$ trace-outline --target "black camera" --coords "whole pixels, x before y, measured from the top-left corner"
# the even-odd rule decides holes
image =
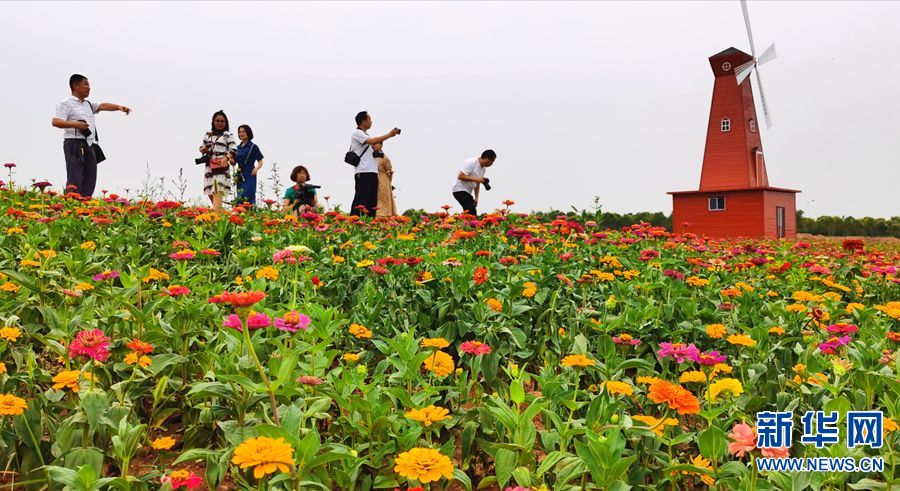
[[[84,128],[86,129],[78,129],[78,130],[85,138],[89,137],[92,133],[92,131],[88,128]],[[80,122],[87,123],[87,121],[85,120],[77,120]]]
[[[301,183],[301,188],[306,189],[319,189],[323,186],[317,185],[315,185],[307,183],[303,183],[302,185]]]
[[[401,135],[401,129],[397,128],[395,128],[397,131],[398,136],[400,133]]]
[[[209,164],[211,159],[210,154],[205,154],[199,158],[195,159],[195,164],[198,165],[205,164]]]
[[[488,178],[483,178],[483,182],[485,190],[491,190],[491,186]]]

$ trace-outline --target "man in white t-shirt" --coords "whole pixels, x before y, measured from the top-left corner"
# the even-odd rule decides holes
[[[489,191],[489,180],[484,175],[487,167],[491,167],[496,159],[496,153],[490,149],[484,151],[480,158],[471,158],[464,161],[461,167],[455,184],[453,187],[453,195],[463,208],[465,212],[473,215],[477,215],[476,207],[478,203],[480,186],[483,182]]]
[[[130,115],[131,109],[125,106],[109,103],[92,103],[86,100],[90,92],[89,81],[84,75],[74,74],[68,79],[72,95],[58,104],[51,123],[54,127],[64,129],[64,152],[67,174],[66,188],[74,187],[76,192],[85,197],[92,196],[96,183],[98,161],[94,146],[97,141],[97,133],[93,115],[102,111],[121,111]]]
[[[372,126],[372,117],[365,110],[356,115],[355,120],[358,128],[351,135],[350,151],[360,156],[360,160],[355,169],[355,193],[350,212],[353,215],[361,215],[363,210],[369,217],[375,217],[378,192],[378,166],[373,154],[372,146],[385,141],[400,134],[401,130],[396,128],[392,129],[389,133],[378,137],[371,137],[366,133]]]

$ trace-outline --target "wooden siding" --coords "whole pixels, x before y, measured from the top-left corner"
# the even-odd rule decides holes
[[[764,191],[729,191],[673,196],[673,231],[677,233],[687,232],[710,237],[758,237],[766,234],[764,226]],[[708,211],[708,197],[725,195],[725,211]]]
[[[776,207],[785,207],[785,233],[784,238],[789,239],[796,239],[796,196],[794,193],[773,191],[767,190],[765,193],[764,204],[764,225],[765,237],[777,238],[777,222]]]

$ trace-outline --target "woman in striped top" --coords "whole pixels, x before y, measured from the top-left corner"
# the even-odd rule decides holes
[[[214,210],[222,210],[223,196],[231,192],[232,182],[228,167],[235,164],[234,156],[236,149],[236,144],[234,138],[229,132],[229,125],[227,117],[224,112],[220,110],[213,115],[210,131],[205,134],[200,152],[211,157],[205,165],[204,184],[204,193],[209,196]]]

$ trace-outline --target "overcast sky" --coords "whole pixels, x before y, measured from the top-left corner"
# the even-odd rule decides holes
[[[190,198],[202,197],[202,169],[192,163],[214,111],[225,109],[234,132],[240,123],[250,124],[265,155],[264,178],[278,162],[283,186],[292,165],[307,164],[316,183],[347,211],[353,192],[352,168],[342,162],[357,111],[368,110],[374,117],[373,136],[399,126],[404,132],[384,146],[394,165],[398,210],[455,204],[450,190],[461,161],[492,147],[500,157],[487,174],[495,188],[482,194],[480,210],[494,209],[505,199],[515,199],[518,210],[588,208],[596,195],[608,212],[671,211],[670,191],[698,188],[713,82],[708,57],[730,46],[750,52],[740,6],[736,1],[700,2],[355,3],[219,2],[187,3],[0,3],[0,36],[4,50],[0,102],[0,162],[16,162],[18,180],[47,179],[59,188],[65,180],[61,130],[49,126],[56,103],[68,96],[67,78],[76,71],[90,78],[93,101],[128,104],[135,112],[98,114],[99,136],[109,160],[100,166],[98,188],[119,192],[140,189],[148,162],[152,176],[170,179],[184,168]],[[749,9],[758,51],[775,42],[779,58],[762,67],[763,84],[775,126],[761,131],[771,185],[803,190],[796,202],[809,215],[891,216],[900,214],[900,35],[900,2],[750,2]],[[260,182],[272,198],[270,182]]]

